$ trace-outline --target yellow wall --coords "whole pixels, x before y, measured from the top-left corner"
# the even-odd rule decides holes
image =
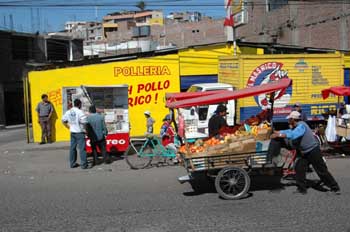
[[[350,55],[345,55],[344,58],[344,62],[345,68],[350,68]]]
[[[163,25],[164,23],[164,22],[163,18],[153,18],[149,19],[149,24],[152,25]]]
[[[320,115],[327,106],[319,106],[323,104],[332,105],[334,108],[338,98],[333,96],[325,100],[322,99],[321,90],[333,86],[341,85],[344,83],[343,58],[341,54],[294,54],[292,55],[243,55],[239,56],[235,59],[230,57],[220,57],[218,78],[220,82],[232,84],[239,89],[247,87],[249,79],[260,75],[254,75],[254,71],[258,72],[257,68],[265,63],[276,63],[282,64],[279,73],[287,72],[287,76],[293,80],[292,93],[289,99],[286,96],[284,106],[274,105],[281,108],[292,105],[298,101],[310,109],[310,115]],[[248,98],[240,99],[239,104],[240,107],[251,107],[258,106],[256,100],[252,97]]]
[[[232,54],[232,49],[225,45],[218,45],[214,46],[207,46],[191,48],[187,49],[183,49],[179,51],[180,69],[180,76],[199,75],[216,75],[218,70],[217,67],[218,61],[218,57]]]
[[[29,73],[29,79],[32,105],[31,106],[32,113],[34,141],[39,142],[41,132],[35,108],[37,104],[41,99],[41,95],[45,93],[49,95],[49,100],[53,103],[57,115],[54,118],[54,139],[57,141],[65,141],[69,140],[69,131],[63,127],[61,120],[63,111],[62,106],[62,87],[75,87],[83,85],[104,85],[129,84],[129,114],[131,126],[131,135],[143,135],[145,131],[145,118],[143,112],[147,110],[151,111],[156,123],[154,127],[156,133],[158,132],[165,114],[169,112],[164,106],[164,102],[165,92],[179,92],[179,64],[177,55],[167,55],[149,58],[100,64],[58,69],[43,71],[34,71]],[[141,100],[147,97],[151,101],[147,103]],[[139,98],[141,101],[137,102]]]
[[[218,75],[218,58],[221,56],[233,56],[233,49],[232,45],[220,44],[218,45],[213,45],[201,46],[185,49],[179,50],[180,68],[180,76],[201,75]],[[237,46],[236,50],[237,54],[261,54],[264,50],[258,48],[240,47]]]

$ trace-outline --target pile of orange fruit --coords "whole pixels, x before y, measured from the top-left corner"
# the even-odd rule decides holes
[[[217,139],[213,137],[212,138],[205,140],[199,143],[189,144],[188,150],[187,151],[186,145],[182,145],[179,150],[179,152],[184,153],[188,153],[189,150],[192,153],[196,153],[205,151],[207,147],[210,147],[214,145],[223,144],[224,142],[224,140]]]

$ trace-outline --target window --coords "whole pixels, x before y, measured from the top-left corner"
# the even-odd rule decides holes
[[[267,3],[267,11],[270,11],[275,10],[281,8],[286,5],[288,5],[288,0],[268,0]]]
[[[207,119],[208,112],[209,106],[199,106],[198,110],[198,114],[199,120],[201,120],[202,121]]]
[[[191,86],[187,91],[188,92],[202,92],[202,88],[200,87],[195,86]]]

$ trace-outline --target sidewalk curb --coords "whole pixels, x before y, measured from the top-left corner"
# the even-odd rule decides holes
[[[21,129],[26,128],[26,125],[25,124],[21,124],[17,125],[6,126],[2,124],[0,124],[0,131],[11,130]]]
[[[0,147],[1,150],[11,151],[12,152],[22,152],[22,151],[26,152],[41,151],[39,152],[46,151],[50,151],[65,150],[63,151],[69,150],[70,147],[68,146],[65,146],[61,147],[44,147],[46,148],[41,147],[23,148],[15,148],[11,147],[5,148]]]
[[[34,151],[41,151],[60,150],[69,150],[71,144],[63,142],[61,143],[56,143],[40,145],[36,143],[29,143],[29,144],[24,141],[20,141],[22,142],[15,142],[2,145],[0,145],[0,150],[13,151],[29,151],[27,152]]]
[[[23,149],[23,151],[43,151],[58,150],[69,150],[70,146],[64,146],[60,147],[36,147]],[[22,149],[18,149],[16,150],[20,150]]]

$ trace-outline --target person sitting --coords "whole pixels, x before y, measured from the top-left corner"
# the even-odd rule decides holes
[[[222,127],[227,127],[227,123],[224,117],[225,116],[227,115],[227,108],[223,104],[219,104],[214,114],[209,120],[208,124],[209,136],[210,137],[218,136],[219,134],[220,129],[224,128]]]
[[[171,124],[172,119],[171,118],[170,114],[168,114],[164,117],[163,122],[163,124],[161,128],[160,133],[162,144],[165,148],[173,150],[176,154],[177,150],[177,149],[175,145],[175,137],[176,133],[174,129]]]

